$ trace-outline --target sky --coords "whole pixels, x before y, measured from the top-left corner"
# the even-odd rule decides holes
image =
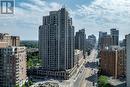
[[[43,16],[45,16],[49,14],[49,11],[58,10],[62,7],[65,6],[68,11],[69,11],[69,15],[73,18],[73,24],[75,27],[75,32],[81,29],[85,28],[87,36],[93,34],[97,36],[98,36],[100,30],[101,31],[106,31],[109,33],[111,28],[117,28],[120,32],[120,39],[126,38],[125,37],[125,35],[130,33],[130,0],[15,0],[15,14],[11,15],[0,14],[0,32],[3,33],[8,33],[12,35],[20,36],[21,40],[38,40],[38,29],[41,24],[42,24],[42,20]]]

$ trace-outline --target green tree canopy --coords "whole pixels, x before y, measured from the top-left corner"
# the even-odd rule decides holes
[[[108,82],[108,77],[101,75],[98,80],[98,83],[99,87],[109,87]]]

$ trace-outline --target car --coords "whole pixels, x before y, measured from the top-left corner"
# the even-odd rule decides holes
[[[93,82],[93,86],[95,86],[95,82]]]

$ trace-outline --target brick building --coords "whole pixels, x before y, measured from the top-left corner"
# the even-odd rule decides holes
[[[101,61],[101,69],[103,73],[107,75],[112,76],[115,78],[119,78],[120,76],[124,76],[125,75],[125,71],[126,71],[124,66],[125,64],[125,57],[126,59],[125,54],[125,48],[122,48],[118,46],[112,46],[110,47],[106,47],[106,48],[101,50],[100,53],[101,59],[100,63]]]

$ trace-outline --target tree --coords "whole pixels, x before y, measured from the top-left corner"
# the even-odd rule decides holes
[[[33,83],[30,79],[28,83],[29,83],[29,86],[33,85]]]
[[[17,85],[16,83],[15,87],[19,87],[18,83]]]
[[[24,85],[23,83],[22,87],[26,87],[25,83]]]
[[[98,83],[99,87],[109,87],[108,82],[108,77],[104,76],[101,75],[98,80]]]

